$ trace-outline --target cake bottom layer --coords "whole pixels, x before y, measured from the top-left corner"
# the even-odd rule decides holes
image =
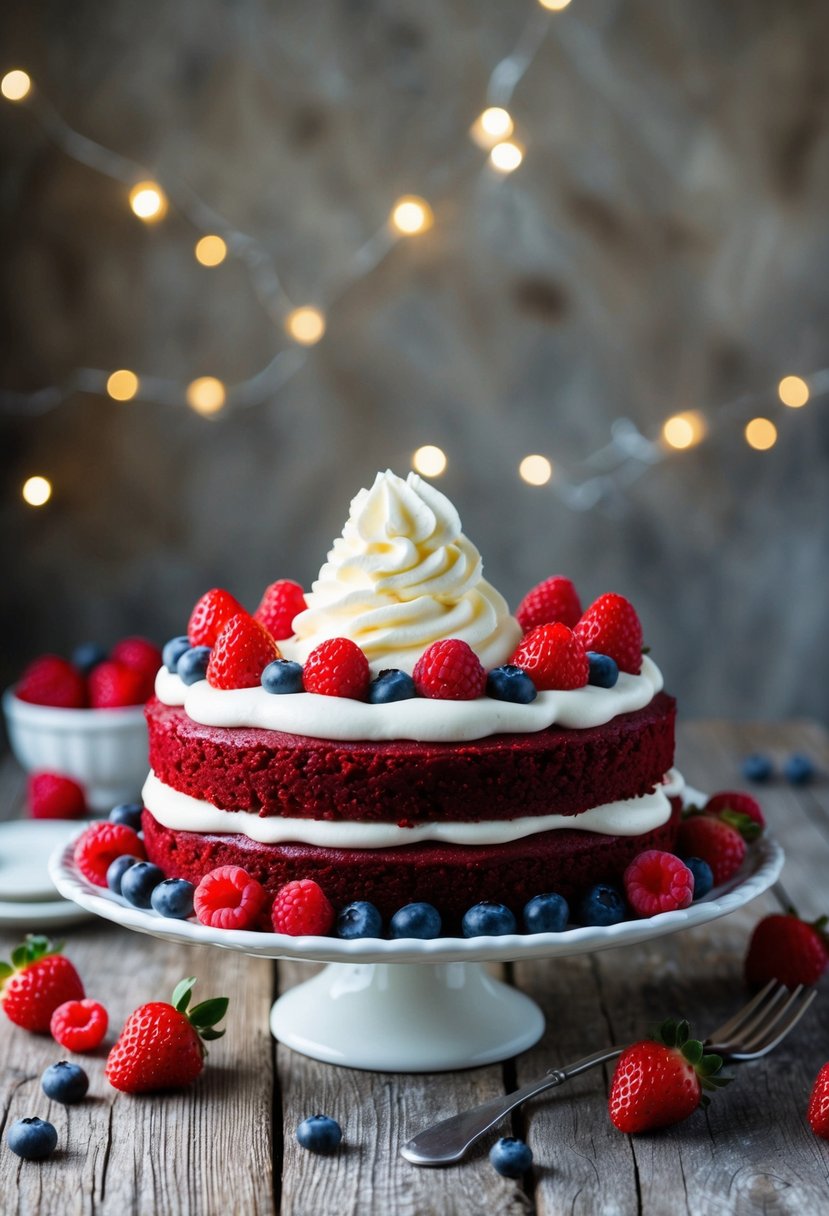
[[[465,846],[427,843],[372,850],[325,848],[297,843],[263,844],[240,834],[209,834],[169,829],[161,825],[145,807],[143,814],[144,840],[148,858],[162,869],[167,877],[184,878],[195,883],[217,866],[240,865],[273,895],[288,881],[309,877],[317,881],[336,910],[357,899],[373,902],[386,919],[408,902],[425,901],[436,906],[444,919],[444,932],[455,932],[466,909],[485,899],[505,904],[519,917],[527,900],[540,893],[556,891],[572,902],[598,881],[618,884],[628,863],[643,850],[652,848],[672,850],[677,836],[681,805],[679,798],[671,798],[672,817],[662,826],[640,836],[622,837],[575,830],[557,830],[494,846]]]

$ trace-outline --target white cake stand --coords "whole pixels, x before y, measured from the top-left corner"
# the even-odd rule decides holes
[[[767,834],[749,848],[743,867],[735,878],[688,908],[605,927],[579,927],[556,933],[420,940],[341,939],[209,928],[194,921],[180,921],[129,906],[121,897],[89,883],[74,865],[72,844],[57,849],[50,859],[50,876],[61,894],[91,912],[127,928],[184,944],[209,944],[259,957],[296,959],[330,964],[320,972],[278,998],[271,1012],[271,1030],[277,1039],[298,1052],[323,1061],[360,1069],[402,1072],[432,1072],[484,1065],[511,1057],[536,1043],[545,1029],[540,1008],[527,995],[491,977],[484,963],[563,957],[639,943],[712,921],[750,902],[774,883],[783,865],[784,853]]]

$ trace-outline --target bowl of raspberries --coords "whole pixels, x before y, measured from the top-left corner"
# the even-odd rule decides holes
[[[19,764],[29,772],[49,771],[71,777],[83,787],[89,808],[102,811],[116,803],[136,800],[148,770],[148,739],[142,706],[152,694],[156,672],[161,664],[161,650],[142,637],[127,637],[116,643],[109,652],[92,643],[77,647],[69,660],[54,654],[40,655],[27,666],[16,683],[2,695],[9,741]]]

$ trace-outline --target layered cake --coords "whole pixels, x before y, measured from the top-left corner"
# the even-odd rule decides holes
[[[315,878],[335,908],[367,899],[386,917],[413,900],[435,905],[449,930],[478,901],[499,901],[517,913],[533,895],[555,890],[571,900],[593,883],[618,881],[627,864],[646,848],[672,849],[678,828],[681,780],[673,769],[675,705],[653,660],[643,655],[634,612],[619,596],[605,596],[581,615],[580,606],[532,627],[512,616],[504,599],[483,577],[481,559],[447,497],[413,473],[405,480],[387,471],[354,498],[347,521],[310,591],[296,600],[288,637],[274,637],[225,592],[209,592],[192,617],[188,637],[159,672],[148,712],[151,772],[144,788],[143,826],[147,855],[169,875],[195,882],[220,865],[240,865],[272,894],[293,878]]]

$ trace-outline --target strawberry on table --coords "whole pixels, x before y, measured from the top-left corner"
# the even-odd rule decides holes
[[[539,690],[569,690],[584,687],[588,682],[589,664],[585,648],[580,639],[567,625],[560,623],[539,625],[522,639],[509,662],[527,672]]]
[[[255,619],[259,621],[277,641],[291,637],[293,633],[292,623],[295,617],[307,607],[302,587],[297,583],[288,579],[279,579],[266,588],[259,605],[254,614]]]
[[[727,823],[713,815],[694,813],[682,821],[679,832],[677,850],[682,856],[702,858],[711,868],[715,886],[730,880],[739,870],[745,856],[746,844],[741,834]]]
[[[211,652],[206,674],[207,682],[213,687],[221,689],[235,689],[259,686],[263,669],[270,663],[280,658],[281,654],[274,640],[262,624],[243,611],[234,615],[226,622],[218,636]]]
[[[72,963],[46,937],[30,935],[12,952],[11,965],[0,961],[0,1003],[11,1021],[27,1030],[39,1033],[48,1033],[53,1012],[65,1002],[83,999],[85,995],[82,982]]]
[[[753,931],[745,961],[745,977],[749,986],[760,988],[773,978],[791,988],[816,984],[829,962],[829,940],[826,931],[828,917],[823,916],[811,923],[804,921],[791,909],[788,913],[772,914],[761,920]]]
[[[585,612],[575,626],[574,631],[583,643],[585,651],[597,652],[612,657],[622,672],[638,675],[641,670],[642,648],[642,628],[636,612],[630,602],[621,595],[609,593],[599,597]]]
[[[69,662],[57,655],[47,654],[37,658],[25,668],[14,690],[18,699],[35,704],[64,708],[84,708],[87,704],[86,684],[82,673]]]
[[[582,614],[581,604],[575,588],[571,580],[563,576],[555,575],[539,583],[526,594],[519,605],[515,615],[524,633],[528,633],[539,625],[560,622],[571,628],[575,626]]]
[[[246,610],[226,589],[214,588],[204,594],[197,602],[192,611],[187,628],[187,634],[191,646],[205,645],[212,648],[222,629],[230,618]]]
[[[807,1117],[810,1125],[815,1134],[824,1139],[829,1140],[829,1063],[825,1063],[821,1068],[816,1078],[812,1089],[808,1106]]]

